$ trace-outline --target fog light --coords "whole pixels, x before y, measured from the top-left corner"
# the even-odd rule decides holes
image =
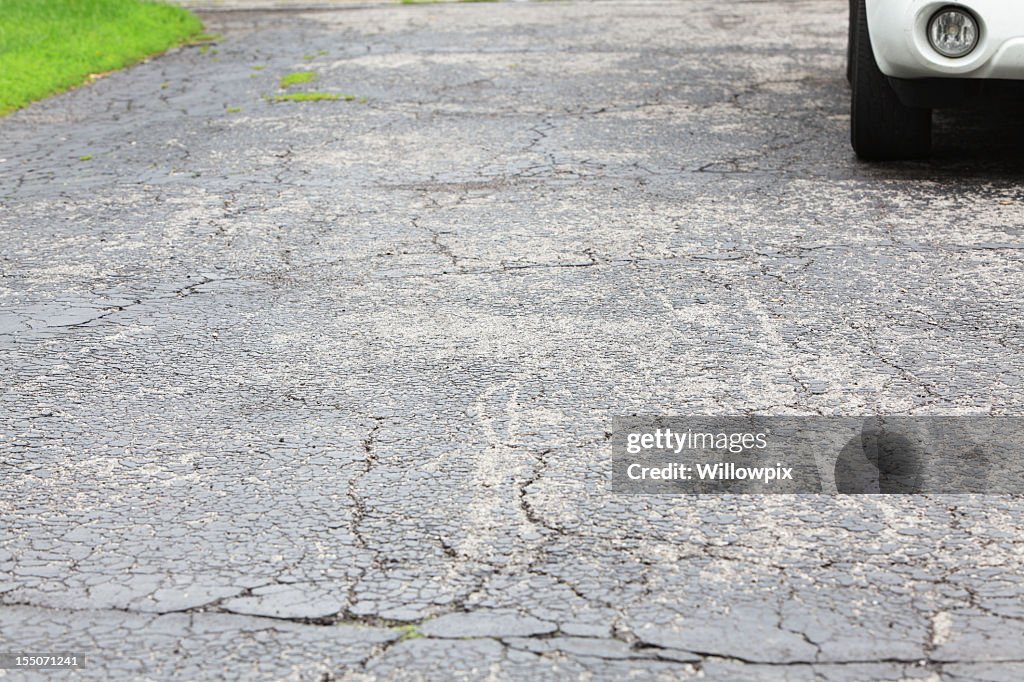
[[[963,8],[955,7],[945,7],[937,12],[930,20],[928,28],[928,35],[931,46],[941,55],[951,58],[963,57],[970,53],[977,45],[979,36],[979,28],[977,22],[971,14]]]

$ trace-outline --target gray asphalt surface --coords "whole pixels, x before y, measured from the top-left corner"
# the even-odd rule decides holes
[[[89,667],[76,673],[1,672],[4,679],[373,680],[407,679],[1004,680],[1024,680],[1024,501],[1016,497],[621,497],[608,492],[610,419],[621,414],[1021,414],[1023,241],[1020,126],[973,111],[939,118],[935,161],[879,167],[857,164],[848,146],[844,2],[693,2],[386,5],[312,12],[223,11],[204,15],[217,44],[184,48],[0,120],[0,650],[86,653]],[[351,94],[351,101],[273,102],[281,75],[309,69],[320,79],[298,90]]]

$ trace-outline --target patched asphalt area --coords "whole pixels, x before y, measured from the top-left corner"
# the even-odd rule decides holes
[[[217,43],[181,49],[0,120],[0,639],[9,651],[79,651],[90,658],[76,679],[401,679],[1020,680],[1024,675],[1024,504],[1018,497],[619,497],[608,492],[610,419],[619,414],[1020,414],[1023,212],[1018,159],[1024,147],[1011,116],[941,115],[934,162],[874,167],[856,163],[848,146],[844,2],[696,2],[385,5],[310,12],[221,11],[204,16]],[[297,70],[317,73],[316,81],[284,92],[278,79]],[[339,95],[328,102],[272,102],[288,91]]]

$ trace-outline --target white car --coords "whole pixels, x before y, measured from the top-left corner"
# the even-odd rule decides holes
[[[860,158],[870,160],[922,158],[930,154],[932,109],[958,105],[983,95],[1019,89],[1024,82],[1024,0],[850,0],[850,20],[847,75],[852,87],[851,134],[853,147]]]

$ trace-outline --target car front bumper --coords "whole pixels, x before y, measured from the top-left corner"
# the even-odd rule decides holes
[[[866,0],[868,24],[874,54],[882,73],[892,78],[906,79],[937,78],[1024,80],[1024,0],[962,0],[955,2],[940,0]],[[951,5],[965,7],[973,13],[980,26],[980,41],[977,47],[965,57],[953,59],[942,56],[930,46],[927,36],[928,21],[937,10]]]

